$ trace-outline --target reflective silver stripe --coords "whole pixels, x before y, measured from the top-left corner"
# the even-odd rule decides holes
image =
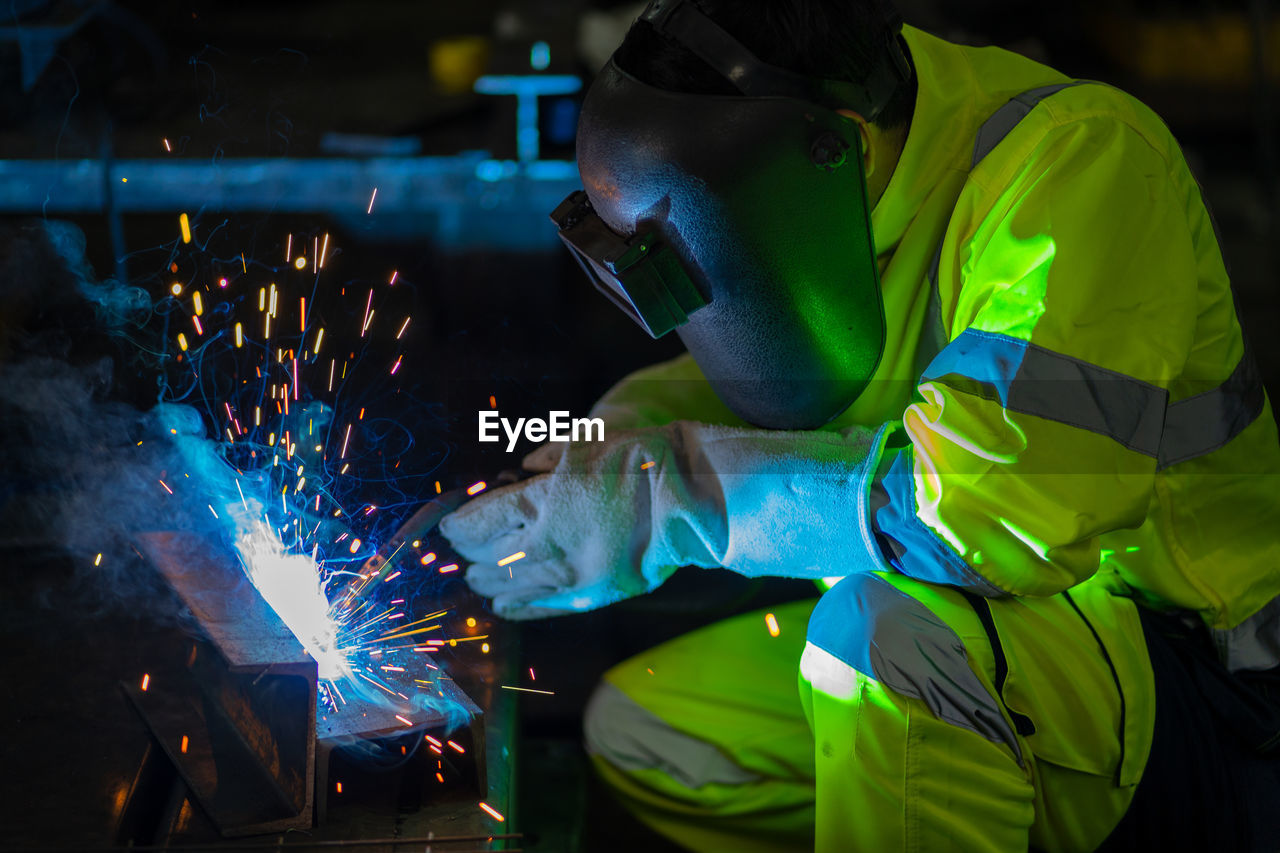
[[[819,600],[809,620],[806,649],[801,662],[801,673],[814,687],[839,698],[851,698],[856,671],[870,677],[900,696],[921,700],[936,717],[952,725],[971,731],[993,742],[1007,744],[1021,766],[1023,756],[1017,734],[1001,712],[996,699],[971,669],[964,643],[950,627],[925,606],[876,575],[856,574],[844,577]]]
[[[977,166],[1040,101],[1064,89],[1080,85],[1085,81],[1072,81],[1064,83],[1053,84],[1029,90],[1015,97],[999,108],[980,128],[976,136],[971,165],[971,169]]]
[[[1168,392],[1163,388],[1003,334],[967,329],[933,361],[921,378],[938,379],[953,388],[999,402],[1003,408],[1082,428],[1108,437],[1137,452],[1156,457],[1160,449]]]
[[[1262,412],[1266,394],[1247,341],[1244,353],[1229,377],[1217,388],[1170,404],[1165,420],[1164,433],[1159,449],[1158,470],[1215,451],[1245,430]]]
[[[1087,81],[1073,81],[1048,85],[1024,92],[1004,104],[983,123],[976,134],[970,167],[972,171],[1041,100],[1064,89],[1079,85]],[[948,336],[942,322],[938,278],[945,233],[939,241],[928,274],[930,297],[926,311],[925,323],[914,362],[916,376],[920,375],[932,360],[948,342]]]
[[[1165,389],[1069,356],[1062,355],[1034,345],[1028,345],[1027,355],[1010,390],[1008,409],[1047,418],[1110,437],[1131,450],[1154,457],[1160,448],[1168,393]]]
[[[602,758],[622,771],[658,769],[687,788],[696,789],[708,784],[742,785],[760,781],[762,777],[737,765],[713,744],[676,730],[655,714],[639,704],[616,686],[606,681],[599,685],[590,700],[584,714],[584,733],[587,751]]]

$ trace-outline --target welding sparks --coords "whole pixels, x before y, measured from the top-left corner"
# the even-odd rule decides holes
[[[484,802],[479,802],[478,806],[490,815],[495,819],[500,822],[505,820],[504,816],[486,803]]]
[[[140,688],[142,692],[146,692],[149,688],[150,682],[150,678],[149,674],[144,674],[142,679]]]
[[[500,559],[497,563],[498,567],[503,567],[522,559],[527,556],[525,552],[520,551]]]
[[[372,192],[368,205],[366,213],[371,214],[374,203],[377,193],[377,187],[375,187]]]
[[[179,222],[181,231],[182,241],[185,245],[192,242],[192,236],[188,214],[184,212],[179,215]]]
[[[500,685],[502,689],[512,690],[515,691],[549,695],[555,695],[553,691],[538,690],[536,689],[504,685]]]
[[[472,496],[484,490],[487,484],[483,481],[479,481],[468,487],[466,491],[467,495]]]
[[[418,619],[408,590],[399,586],[462,570],[456,562],[440,567],[435,553],[423,554],[416,539],[410,554],[436,571],[418,573],[406,557],[402,572],[388,559],[375,571],[353,571],[351,564],[368,556],[382,529],[356,525],[382,511],[363,498],[358,505],[341,506],[351,495],[343,486],[367,474],[361,466],[382,453],[375,408],[370,403],[370,429],[352,446],[353,422],[366,420],[365,399],[357,399],[349,411],[335,413],[346,379],[360,375],[361,353],[345,354],[340,377],[333,357],[327,369],[317,360],[323,346],[332,351],[360,322],[360,337],[405,338],[412,318],[403,314],[401,326],[379,330],[372,325],[374,288],[369,286],[362,315],[354,291],[345,310],[332,314],[323,289],[308,281],[305,293],[295,292],[298,281],[286,269],[279,283],[228,279],[236,254],[247,277],[245,253],[226,252],[209,267],[189,269],[186,258],[166,259],[172,296],[177,320],[191,319],[165,335],[178,362],[195,375],[235,377],[222,397],[202,388],[220,465],[235,469],[216,491],[217,474],[205,485],[212,490],[191,500],[206,503],[209,521],[229,532],[247,577],[316,663],[321,678],[316,695],[323,712],[339,713],[353,689],[384,704],[405,726],[413,726],[423,702],[449,701],[436,682],[411,677],[440,668],[429,662],[434,654],[470,640],[483,641],[479,651],[490,651],[484,636],[424,641],[422,635],[442,637],[444,611]],[[284,262],[304,272],[310,262],[316,275],[339,251],[329,252],[330,234],[314,235],[310,254],[303,235],[296,253],[288,236]],[[202,477],[197,455],[191,468],[153,473],[169,495],[176,494],[167,479]],[[373,372],[409,370],[413,356],[408,353],[371,363]],[[325,330],[323,323],[330,316],[347,316],[350,326]],[[253,288],[263,325],[253,334]],[[185,242],[193,241],[191,217],[182,215]],[[328,391],[339,397],[321,400],[326,371]],[[231,369],[217,360],[234,351]],[[387,474],[400,466],[394,458],[383,468]],[[280,270],[277,254],[274,263],[256,268]],[[477,494],[486,484],[476,483],[469,494]],[[451,742],[441,750],[464,751]],[[389,284],[399,282],[394,269]]]

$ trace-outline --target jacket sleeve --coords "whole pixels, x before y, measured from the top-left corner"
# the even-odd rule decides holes
[[[607,431],[625,430],[666,425],[678,419],[730,426],[747,426],[717,396],[691,356],[687,352],[671,360],[640,369],[625,377],[604,394],[591,410],[591,416],[603,418]]]
[[[1093,575],[1100,563],[1099,535],[1142,524],[1150,506],[1170,381],[1177,377],[1192,345],[1197,317],[1197,262],[1188,222],[1189,205],[1198,204],[1175,179],[1176,164],[1120,119],[1094,116],[1056,127],[1023,145],[1020,155],[976,168],[951,224],[940,270],[939,295],[947,344],[920,377],[916,399],[903,414],[902,446],[881,461],[870,512],[882,549],[898,570],[922,580],[950,584],[987,596],[1055,594]]]

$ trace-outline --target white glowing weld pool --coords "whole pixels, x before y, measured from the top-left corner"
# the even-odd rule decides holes
[[[339,644],[338,633],[316,564],[313,559],[305,555],[286,553],[281,540],[265,522],[260,521],[239,538],[236,546],[251,581],[263,597],[317,663],[319,678],[330,680],[351,676],[350,663]]]

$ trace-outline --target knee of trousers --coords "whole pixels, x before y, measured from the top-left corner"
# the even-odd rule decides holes
[[[801,677],[815,690],[845,701],[855,697],[859,676],[868,677],[902,697],[921,700],[938,720],[974,732],[995,743],[1007,745],[1021,766],[1024,760],[1022,745],[1013,726],[1002,713],[999,699],[972,668],[966,646],[958,634],[929,608],[875,574],[853,574],[842,579],[819,600],[809,622],[806,646],[800,662]]]
[[[715,745],[681,731],[638,702],[616,685],[602,680],[591,697],[584,712],[584,739],[587,752],[624,773],[656,769],[685,789],[698,789],[710,783],[740,785],[758,781],[759,776],[737,765]]]

